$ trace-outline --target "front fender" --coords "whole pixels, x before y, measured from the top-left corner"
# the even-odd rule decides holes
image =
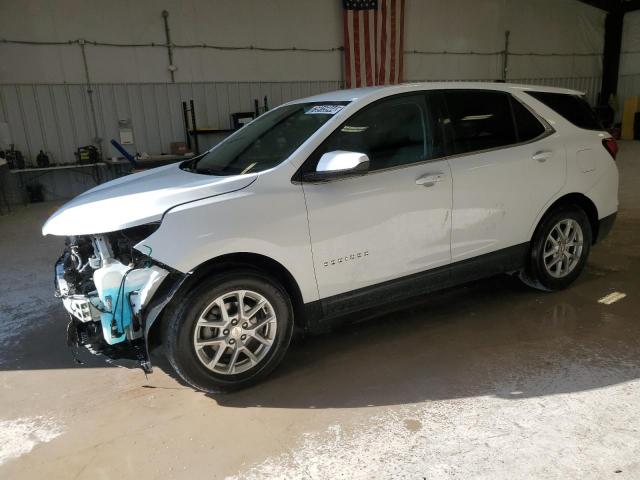
[[[251,188],[178,206],[166,213],[160,228],[136,247],[146,252],[155,260],[171,267],[185,274],[215,258],[238,253],[250,253],[270,258],[289,271],[297,283],[304,303],[318,300],[318,293],[315,279],[304,198],[301,186],[289,183],[284,186],[258,192]]]

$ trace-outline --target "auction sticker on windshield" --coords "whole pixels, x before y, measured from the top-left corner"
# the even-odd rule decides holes
[[[304,113],[309,114],[325,114],[334,115],[345,107],[342,105],[317,105],[312,107]]]

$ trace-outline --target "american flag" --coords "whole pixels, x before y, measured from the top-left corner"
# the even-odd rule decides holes
[[[346,88],[400,83],[403,69],[404,0],[343,0],[344,42],[344,79]]]

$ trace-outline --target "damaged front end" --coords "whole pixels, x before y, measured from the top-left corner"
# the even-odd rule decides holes
[[[151,371],[148,350],[148,338],[149,328],[175,293],[186,276],[151,259],[151,249],[142,242],[158,228],[159,224],[148,224],[110,233],[67,237],[65,251],[55,264],[55,289],[70,317],[67,333],[68,344],[74,346],[85,346],[93,353],[99,353],[116,360],[135,361],[147,372]]]

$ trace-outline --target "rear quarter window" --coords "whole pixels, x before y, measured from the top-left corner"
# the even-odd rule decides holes
[[[533,91],[528,91],[527,93],[547,106],[577,127],[590,130],[603,130],[603,128],[594,112],[586,101],[581,96],[568,94]]]

